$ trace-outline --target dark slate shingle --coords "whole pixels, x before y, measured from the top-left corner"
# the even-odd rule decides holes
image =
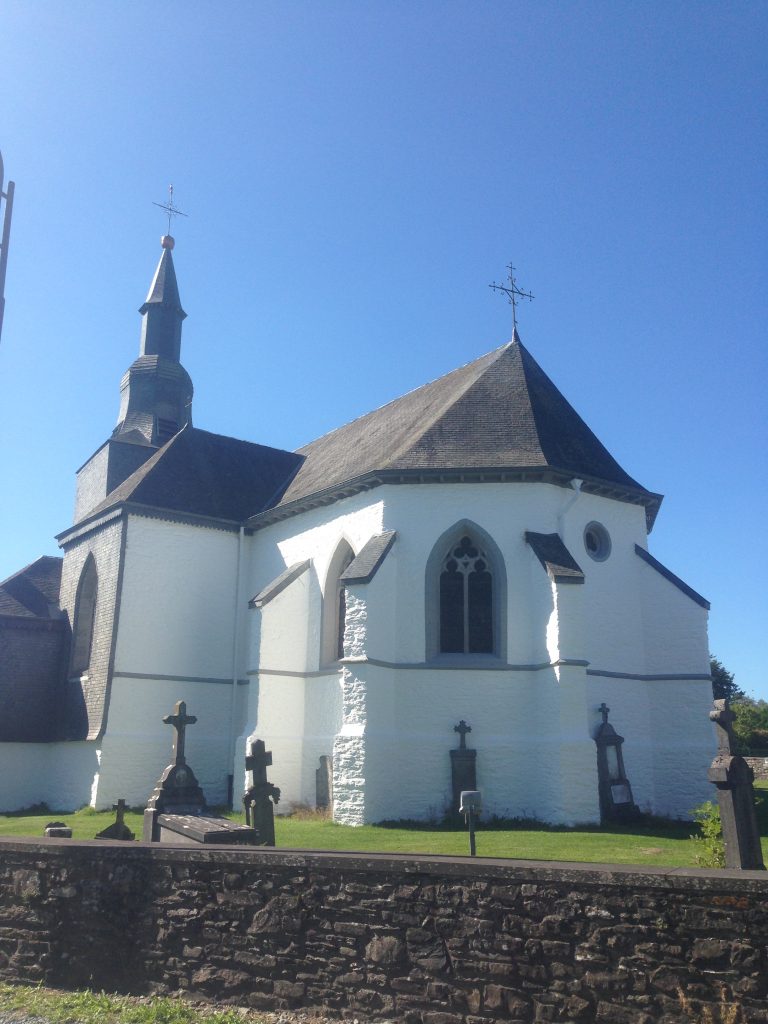
[[[0,614],[6,615],[42,618],[52,618],[57,616],[63,558],[51,556],[43,556],[0,583]]]
[[[89,518],[122,502],[128,501],[155,508],[237,522],[241,522],[275,503],[302,459],[301,455],[188,427],[178,434],[129,477],[89,514]]]
[[[280,500],[283,505],[378,470],[426,470],[550,468],[578,476],[593,478],[652,496],[622,469],[519,341],[518,339],[348,424],[298,450],[306,458]]]
[[[546,572],[553,581],[560,583],[584,583],[584,573],[571,554],[558,533],[544,534],[527,531],[525,535],[526,542],[530,545]]]

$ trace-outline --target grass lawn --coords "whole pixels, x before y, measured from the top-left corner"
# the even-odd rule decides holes
[[[477,835],[478,856],[491,857],[648,865],[695,866],[696,849],[690,838],[693,830],[690,824],[655,822],[619,828],[586,827],[578,829],[550,829],[546,827],[481,828]],[[276,838],[278,847],[306,849],[458,855],[468,855],[468,838],[465,830],[406,823],[355,828],[339,825],[313,814],[276,818]],[[0,835],[41,836],[48,822],[59,820],[72,827],[74,839],[91,839],[114,820],[114,812],[98,812],[85,808],[73,813],[59,814],[52,812],[0,815]],[[768,782],[756,783],[757,807],[765,855],[768,862]],[[141,811],[128,811],[125,817],[126,824],[140,839],[142,828]],[[233,819],[242,821],[242,815],[232,814]]]
[[[21,1014],[47,1021],[51,1024],[262,1024],[264,1017],[256,1012],[193,1006],[174,999],[155,997],[134,997],[84,991],[67,992],[35,986],[12,985],[0,983],[0,1013],[8,1013],[15,1017]]]

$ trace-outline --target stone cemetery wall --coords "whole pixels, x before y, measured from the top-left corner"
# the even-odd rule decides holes
[[[768,757],[753,757],[749,756],[744,758],[747,763],[753,769],[755,780],[768,780]]]
[[[187,993],[264,1009],[319,1008],[349,1019],[402,1021],[406,1024],[471,1024],[546,1021],[683,1024],[694,1020],[768,1022],[768,879],[763,873],[584,866],[547,863],[216,848],[200,849],[113,843],[2,839],[0,843],[0,979],[119,990]]]

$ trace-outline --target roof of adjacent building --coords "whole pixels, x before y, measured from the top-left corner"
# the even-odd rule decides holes
[[[278,501],[292,474],[301,461],[301,457],[293,453],[212,433],[187,426],[154,454],[88,514],[88,520],[117,505],[128,502],[175,512],[240,523]]]
[[[0,583],[0,615],[7,615],[48,619],[58,617],[58,603],[63,559],[61,557],[43,556]]]

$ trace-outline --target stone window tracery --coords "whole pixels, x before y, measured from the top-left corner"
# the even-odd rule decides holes
[[[440,653],[494,653],[493,620],[493,578],[487,553],[467,534],[463,534],[457,544],[453,543],[444,558],[441,566],[439,594],[440,606],[440,630],[439,647]]]

